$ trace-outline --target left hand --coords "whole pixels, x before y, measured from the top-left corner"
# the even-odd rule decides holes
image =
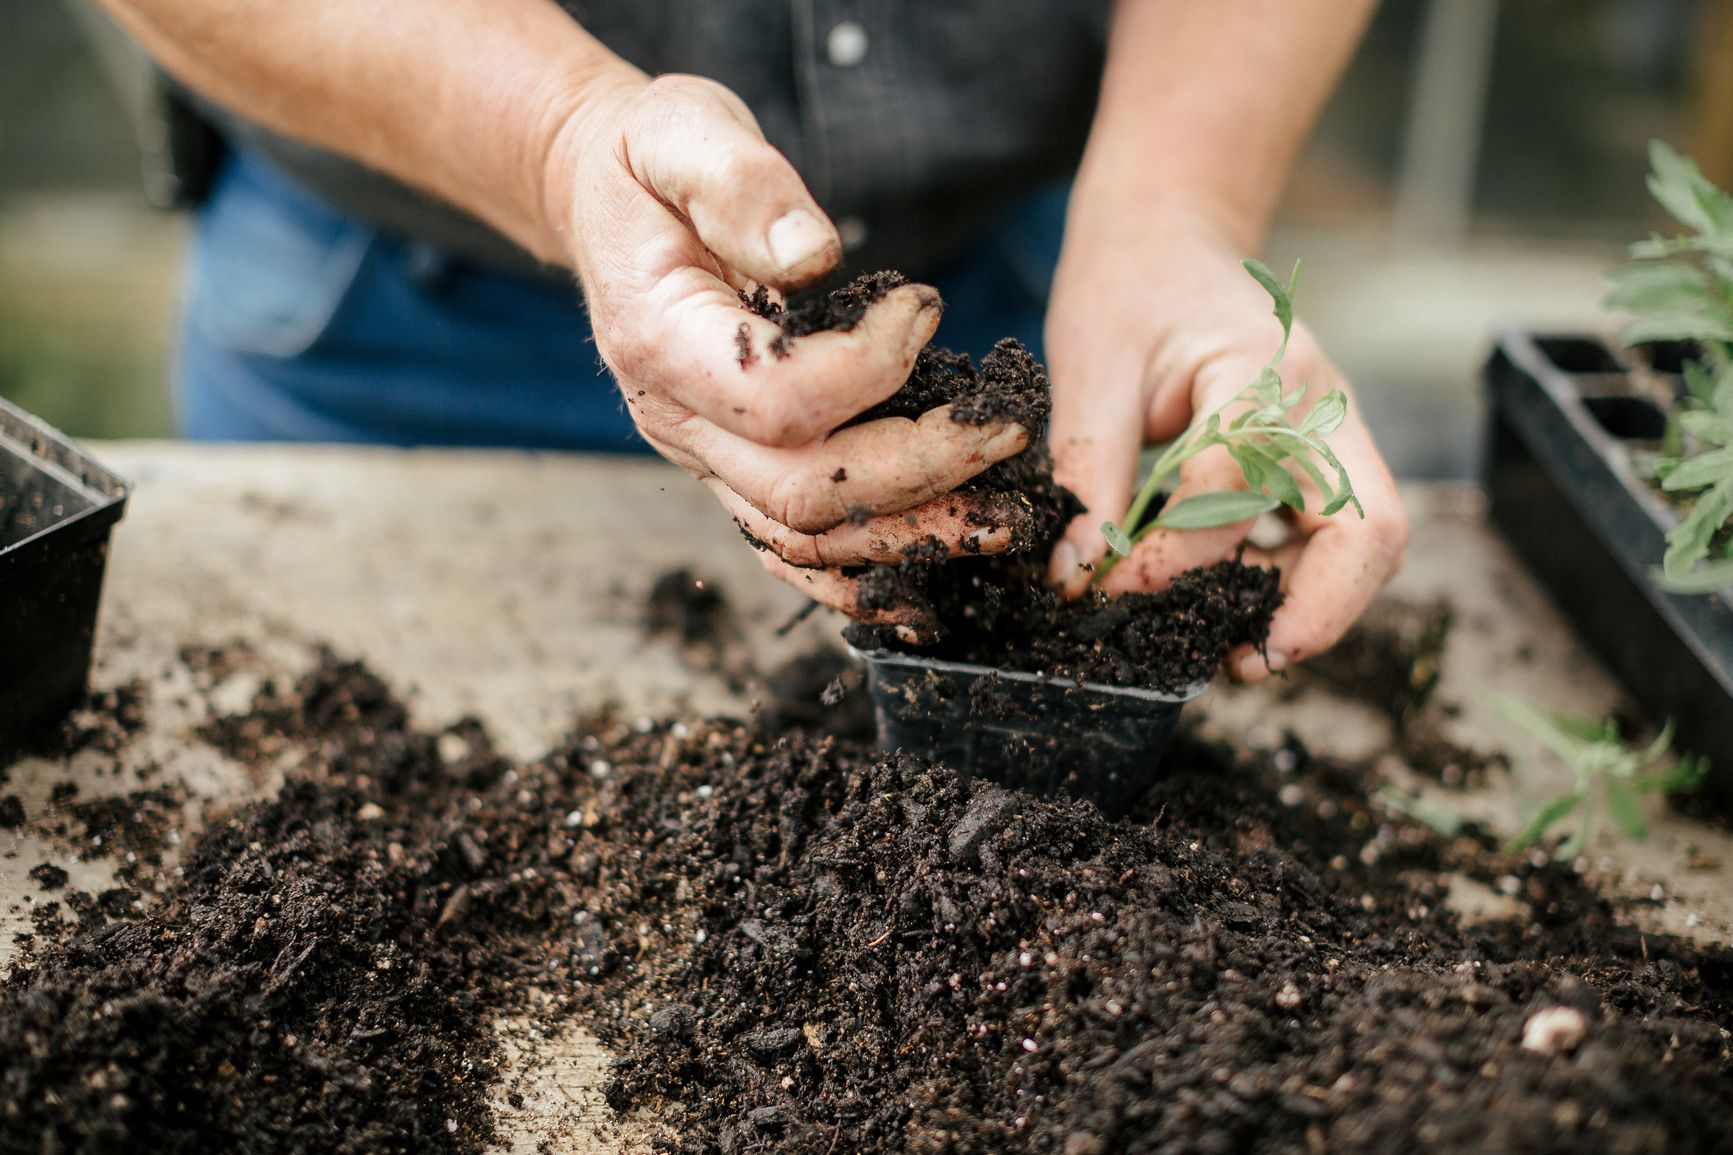
[[[1281,337],[1268,297],[1240,265],[1243,256],[1206,215],[1166,206],[1166,211],[1079,212],[1074,204],[1049,309],[1045,339],[1055,398],[1050,433],[1057,475],[1089,508],[1067,530],[1052,558],[1051,577],[1070,597],[1083,593],[1107,548],[1099,525],[1124,518],[1133,495],[1139,454],[1146,443],[1167,442],[1256,377]],[[1298,477],[1308,510],[1290,519],[1297,538],[1274,551],[1246,550],[1247,560],[1280,566],[1285,600],[1275,615],[1264,654],[1243,646],[1229,657],[1231,673],[1254,682],[1334,645],[1400,564],[1408,537],[1408,521],[1392,475],[1374,444],[1350,389],[1304,327],[1296,323],[1280,372],[1289,389],[1302,382],[1309,388],[1294,418],[1334,387],[1349,393],[1349,415],[1330,441],[1366,511],[1363,520],[1350,507],[1327,519],[1318,514],[1323,501],[1305,476]],[[1109,592],[1162,589],[1184,570],[1228,559],[1241,548],[1253,521],[1217,529],[1150,532],[1102,583]],[[1247,488],[1238,466],[1220,446],[1195,456],[1181,468],[1175,500],[1211,491]]]

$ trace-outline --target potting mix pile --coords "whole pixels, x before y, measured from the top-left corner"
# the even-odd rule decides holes
[[[244,762],[291,757],[301,765],[275,799],[241,807],[190,845],[179,872],[157,871],[167,812],[156,797],[125,799],[97,827],[72,797],[26,822],[137,857],[125,890],[69,902],[77,917],[38,917],[39,935],[0,986],[0,1151],[479,1151],[499,1128],[486,1099],[502,1050],[491,1024],[508,1014],[594,1030],[619,1056],[607,1096],[619,1110],[644,1109],[677,1151],[1391,1151],[1697,1151],[1729,1148],[1729,956],[1630,931],[1566,869],[1503,860],[1472,833],[1451,844],[1380,818],[1363,799],[1370,771],[1309,760],[1300,749],[1249,762],[1186,738],[1167,756],[1168,775],[1128,820],[1110,822],[1088,803],[1028,797],[851,739],[776,732],[752,723],[595,723],[534,765],[506,764],[472,723],[441,734],[416,730],[384,684],[359,665],[328,659],[292,690],[267,689],[247,714],[213,722],[204,737]],[[1441,903],[1448,868],[1514,872],[1533,911],[1510,923],[1466,928]]]
[[[1164,758],[1165,776],[1124,820],[1110,820],[1088,802],[1015,793],[910,755],[875,752],[836,656],[814,655],[766,681],[790,694],[746,722],[596,718],[535,763],[509,763],[474,721],[431,732],[364,666],[328,655],[295,686],[265,684],[247,712],[214,717],[197,737],[248,768],[288,771],[278,794],[214,817],[170,854],[180,830],[173,787],[100,800],[61,790],[36,814],[0,783],[0,826],[27,827],[74,854],[121,859],[120,888],[95,896],[69,891],[63,870],[40,872],[30,938],[0,984],[0,1152],[476,1152],[503,1136],[521,1098],[498,1100],[507,1022],[594,1032],[615,1054],[607,1102],[655,1131],[664,1150],[705,1154],[862,1152],[1618,1152],[1733,1150],[1733,955],[1636,932],[1568,868],[1506,855],[1473,825],[1447,841],[1370,803],[1376,771],[1283,750],[1240,758],[1183,733]],[[940,647],[986,645],[986,630],[1046,620],[1074,641],[1070,669],[1188,679],[1267,627],[1274,579],[1229,563],[1145,601],[1058,607],[1001,561],[917,562],[906,584],[952,624]],[[98,758],[129,742],[146,686],[92,702],[62,742]],[[1039,367],[1005,345],[980,369],[934,354],[919,389],[985,377],[1029,384]],[[684,637],[715,637],[716,603],[688,620],[690,574],[661,582],[649,624]],[[1520,915],[1470,927],[1445,906],[1455,876],[1514,891]],[[1047,481],[1030,524],[1065,508],[1038,449],[994,470]],[[947,615],[947,596],[988,612],[978,631]],[[1415,661],[1363,692],[1384,702]]]

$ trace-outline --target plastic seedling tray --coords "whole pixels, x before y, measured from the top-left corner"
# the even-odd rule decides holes
[[[125,510],[128,487],[59,432],[0,398],[0,764],[12,757],[30,738],[65,715],[81,700],[86,686],[110,533]]]
[[[1652,578],[1665,550],[1664,536],[1679,517],[1647,479],[1636,455],[1652,448],[1665,430],[1668,408],[1683,389],[1675,373],[1678,350],[1656,349],[1650,366],[1635,365],[1595,338],[1509,333],[1502,337],[1485,371],[1492,406],[1485,472],[1492,522],[1552,596],[1581,637],[1657,722],[1671,717],[1677,725],[1677,746],[1710,759],[1708,789],[1722,807],[1733,807],[1733,604],[1726,589],[1713,595],[1678,596],[1659,589]]]
[[[1162,755],[1185,703],[1201,695],[1208,685],[1202,682],[1176,694],[1121,687],[970,664],[935,660],[884,650],[856,651],[865,664],[876,717],[878,746],[884,751],[905,750],[938,761],[966,774],[990,778],[1008,786],[1038,793],[1064,793],[1092,799],[1108,814],[1121,815],[1157,780]]]

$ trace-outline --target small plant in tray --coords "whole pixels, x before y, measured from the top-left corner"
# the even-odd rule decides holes
[[[1733,536],[1726,531],[1733,518],[1733,199],[1703,176],[1691,160],[1658,141],[1651,143],[1649,189],[1660,204],[1691,231],[1671,237],[1654,236],[1631,247],[1632,263],[1609,270],[1605,305],[1639,317],[1621,336],[1628,345],[1681,341],[1698,351],[1682,363],[1685,391],[1672,412],[1662,454],[1653,461],[1653,477],[1683,511],[1682,520],[1669,532],[1658,583],[1674,593],[1708,594],[1733,583]]]

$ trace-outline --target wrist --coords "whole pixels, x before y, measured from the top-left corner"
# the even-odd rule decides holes
[[[529,180],[534,191],[531,198],[535,221],[532,253],[549,264],[577,269],[577,241],[573,234],[580,159],[598,150],[616,148],[620,139],[621,109],[651,82],[641,71],[617,59],[609,65],[575,78],[565,79],[557,91],[543,101],[544,112],[536,118],[535,145],[531,152]]]
[[[1073,187],[1067,225],[1098,233],[1110,244],[1143,243],[1159,248],[1208,246],[1238,260],[1258,253],[1263,246],[1270,214],[1261,206],[1222,192],[1216,185],[1183,173],[1157,170],[1154,166],[1093,157],[1086,158]]]

